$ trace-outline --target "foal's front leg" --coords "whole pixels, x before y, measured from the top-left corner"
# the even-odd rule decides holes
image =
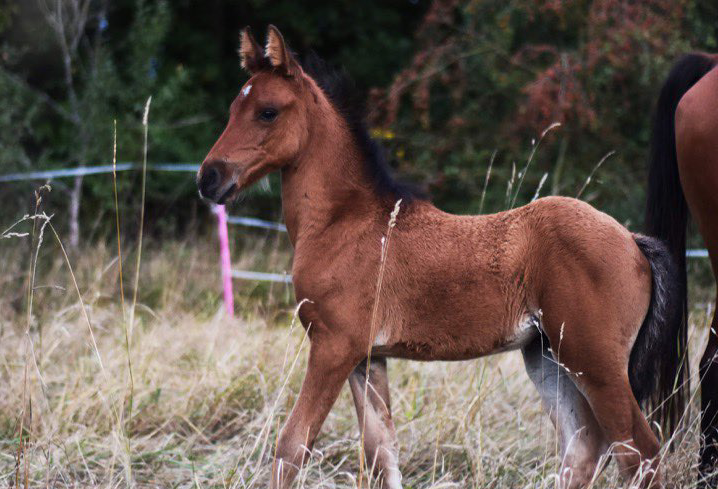
[[[348,379],[356,408],[360,432],[360,437],[363,430],[366,461],[369,468],[374,468],[376,473],[381,475],[383,483],[383,489],[401,489],[401,474],[398,467],[398,449],[396,435],[391,415],[386,358],[372,358],[370,362],[369,377],[367,383],[367,359],[360,363],[354,370]]]
[[[308,458],[315,439],[320,428],[352,370],[362,356],[353,356],[350,342],[334,337],[319,336],[312,338],[307,371],[297,400],[279,438],[272,472],[271,489],[288,489],[301,466]]]

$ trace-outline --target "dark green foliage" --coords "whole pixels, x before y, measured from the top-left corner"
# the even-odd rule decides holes
[[[0,17],[0,98],[0,174],[31,169],[74,167],[81,161],[91,164],[111,162],[113,119],[118,121],[118,161],[142,161],[142,109],[151,94],[149,161],[200,163],[224,126],[228,107],[247,75],[240,70],[237,54],[239,28],[250,24],[262,38],[269,22],[279,25],[295,51],[304,52],[312,48],[335,63],[347,66],[363,89],[390,81],[401,61],[412,53],[412,32],[426,7],[403,0],[369,2],[360,9],[350,1],[293,2],[237,1],[182,1],[122,0],[110,2],[92,1],[87,27],[74,61],[73,73],[81,117],[75,124],[64,115],[73,109],[63,83],[63,70],[57,45],[35,0],[3,0]],[[198,211],[206,217],[206,208],[197,200],[193,174],[151,173],[147,182],[147,228],[151,233],[176,234],[190,225]],[[82,217],[84,236],[111,231],[113,207],[111,175],[92,176],[84,179]],[[137,230],[140,176],[135,172],[118,175],[118,189],[128,236]],[[0,188],[0,200],[8,220],[29,210],[35,182],[6,185]],[[277,179],[273,176],[270,195],[261,191],[249,192],[245,213],[278,218]],[[65,216],[71,179],[59,180],[45,204],[53,211]]]
[[[523,204],[532,198],[543,175],[549,173],[540,195],[556,193],[575,197],[599,162],[609,152],[616,151],[597,172],[581,196],[633,226],[640,228],[650,125],[657,92],[673,61],[682,53],[695,49],[715,50],[717,9],[704,1],[652,0],[644,3],[621,0],[547,1],[470,1],[446,0],[432,2],[432,9],[417,34],[414,59],[396,76],[395,81],[378,98],[375,123],[394,129],[390,143],[401,168],[427,183],[431,192],[444,207],[457,212],[477,212],[492,150],[498,150],[483,210],[505,209],[507,188],[515,164],[516,173],[523,169],[533,149],[532,144],[553,121],[562,124],[547,135],[532,161],[515,203]]]
[[[545,172],[549,174],[540,194],[575,195],[604,154],[617,151],[597,172],[582,196],[623,220],[638,225],[643,211],[644,170],[652,109],[658,87],[676,55],[692,49],[717,50],[718,8],[709,0],[654,0],[639,3],[620,0],[539,1],[401,0],[357,2],[347,1],[227,1],[91,0],[88,20],[72,67],[80,120],[72,120],[73,105],[65,87],[61,52],[35,0],[0,0],[0,173],[111,162],[113,119],[118,121],[118,161],[142,161],[141,111],[151,94],[149,162],[200,162],[224,126],[228,107],[244,80],[236,54],[239,28],[250,24],[261,43],[268,23],[276,23],[295,52],[316,51],[332,65],[344,65],[363,94],[369,94],[371,121],[399,171],[425,187],[442,208],[459,212],[478,212],[489,159],[498,150],[483,210],[492,211],[529,201]],[[201,215],[206,221],[206,209],[197,199],[192,174],[151,173],[148,179],[147,231],[160,235],[180,234]],[[83,185],[82,234],[101,237],[112,231],[112,178],[107,175],[86,178]],[[136,172],[120,174],[118,183],[126,237],[131,238],[137,227],[140,175]],[[250,191],[237,212],[278,219],[278,177],[271,177],[270,191]],[[0,202],[6,222],[30,209],[34,182],[0,186]],[[506,190],[513,171],[521,172],[541,132],[554,120],[563,123],[543,140],[519,189]],[[58,181],[45,203],[49,211],[65,216],[71,181]]]

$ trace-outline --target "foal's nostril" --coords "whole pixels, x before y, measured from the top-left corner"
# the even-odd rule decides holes
[[[220,172],[214,165],[205,169],[199,178],[198,185],[199,190],[203,197],[213,200],[216,198],[216,193],[220,186],[221,180],[221,176]]]

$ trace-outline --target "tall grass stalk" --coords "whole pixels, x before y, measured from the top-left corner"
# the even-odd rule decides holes
[[[127,319],[123,279],[120,218],[118,198],[116,168],[117,160],[117,121],[113,120],[113,187],[115,211],[115,217],[117,244],[118,270],[125,345],[125,351],[127,359],[127,365],[129,380],[129,413],[127,421],[132,418],[132,409],[134,402],[134,377],[131,356],[129,325]],[[124,433],[125,447],[128,458],[131,457],[131,436],[128,426],[122,421],[124,409],[120,409],[119,423],[118,430]],[[147,114],[143,119],[143,125],[145,126],[142,192],[142,212],[144,212],[145,175],[147,156]],[[132,484],[131,462],[128,466],[127,480],[128,486]],[[144,220],[142,216],[140,224],[140,244],[141,242],[142,228]],[[141,249],[141,244],[138,249],[138,261],[137,268],[139,272],[139,260]],[[135,286],[135,299],[136,301],[137,280]],[[149,109],[149,100],[145,111]],[[122,404],[124,405],[124,398]]]
[[[561,386],[562,378],[562,366],[560,356],[560,352],[565,330],[565,322],[562,322],[560,330],[559,340],[555,358],[556,362],[556,374],[557,378],[556,387],[556,413],[553,413],[557,420],[560,415],[559,409],[560,403]],[[554,439],[554,456],[559,458],[559,437],[558,422],[557,424]],[[562,472],[561,465],[559,465],[559,482],[564,475]],[[572,435],[576,437],[576,434]]]
[[[123,280],[123,267],[121,247],[120,215],[119,210],[117,186],[116,166],[117,160],[117,121],[114,119],[113,144],[113,187],[115,211],[115,217],[117,244],[118,268],[120,291],[121,306],[123,318],[123,324],[125,343],[125,349],[127,357],[127,364],[130,383],[130,407],[132,404],[132,399],[134,391],[134,380],[130,350],[130,343],[127,319],[125,303],[125,298]]]
[[[511,206],[511,196],[514,184],[516,177],[516,163],[512,161],[512,168],[511,175],[507,183],[507,186],[505,200],[505,208],[510,210]]]
[[[141,265],[145,207],[146,189],[147,156],[148,152],[148,120],[151,101],[151,95],[147,100],[144,110],[142,123],[143,127],[143,159],[141,189],[141,204],[138,237],[137,254],[132,306],[130,310],[129,333],[130,338],[132,337],[139,284],[140,267]],[[130,415],[131,413],[131,404],[130,406]]]
[[[485,198],[490,178],[493,165],[495,159],[497,154],[497,150],[494,150],[491,156],[485,179],[480,201],[478,214],[482,214],[484,205]]]
[[[519,180],[517,185],[512,199],[509,208],[513,208],[515,206],[517,198],[529,167],[534,158],[538,148],[545,137],[550,131],[561,126],[561,124],[557,122],[554,122],[545,129],[541,134],[539,140],[532,145],[532,149],[528,159],[524,168],[519,175]]]
[[[113,143],[113,170],[112,174],[113,178],[113,186],[115,213],[116,234],[117,238],[118,269],[120,291],[121,305],[123,317],[123,321],[125,322],[125,332],[127,348],[129,352],[129,342],[127,339],[126,316],[125,299],[123,279],[123,268],[121,248],[121,242],[120,219],[118,199],[116,166],[117,162],[117,119],[114,120]],[[128,363],[130,360],[128,354]]]
[[[601,159],[594,167],[576,196],[579,200],[584,191],[588,186],[590,184],[595,173],[602,165],[608,158],[615,154],[615,150],[612,150],[601,158]]]
[[[289,370],[284,376],[284,381],[278,393],[267,417],[267,420],[262,429],[263,432],[266,429],[267,436],[262,436],[262,431],[257,438],[257,441],[250,453],[256,452],[257,444],[262,440],[264,440],[257,464],[261,464],[267,444],[269,429],[277,409],[279,401],[282,397],[282,395],[297,364],[302,350],[308,336],[311,324],[306,329]],[[250,461],[249,457],[240,474],[240,480],[243,479],[244,472]],[[279,436],[279,428],[277,431],[277,442],[275,448],[278,446]],[[278,477],[281,477],[281,465],[278,471]],[[272,475],[274,472],[275,466],[273,466]],[[276,451],[274,460],[276,461]],[[297,308],[297,315],[299,308]]]
[[[370,324],[370,333],[367,351],[364,392],[363,397],[364,406],[362,420],[360,430],[360,448],[359,454],[360,470],[357,488],[361,489],[365,466],[365,456],[364,443],[366,423],[366,413],[368,406],[368,391],[370,375],[371,357],[371,352],[376,333],[376,326],[379,307],[379,302],[382,290],[384,276],[387,256],[392,232],[396,224],[396,220],[399,212],[402,199],[399,199],[395,204],[394,208],[390,215],[386,235],[382,241],[382,245],[380,257],[380,266],[377,281],[375,297],[372,312]],[[367,479],[371,478],[369,473]]]
[[[129,363],[131,355],[131,341],[134,324],[137,301],[142,254],[146,192],[147,157],[148,155],[148,132],[149,112],[152,98],[151,96],[147,99],[144,110],[142,122],[143,130],[143,155],[141,189],[141,201],[136,264],[135,267],[135,274],[132,305],[130,311],[129,325],[126,332],[126,351]],[[134,402],[134,381],[131,367],[129,373],[131,381],[129,397],[128,414],[128,420],[132,419]],[[132,472],[131,463],[126,464],[126,477],[128,486],[132,486]],[[131,443],[129,431],[127,432],[125,438],[127,457],[131,459]]]
[[[28,394],[28,360],[31,352],[42,386],[43,392],[46,396],[45,385],[39,373],[30,334],[32,323],[32,308],[34,299],[35,281],[37,261],[44,231],[50,217],[39,213],[39,207],[42,199],[41,194],[43,189],[49,189],[49,185],[45,185],[36,191],[35,214],[31,216],[27,214],[18,220],[0,234],[0,239],[23,238],[31,236],[31,251],[34,247],[35,252],[30,255],[27,278],[28,286],[26,294],[27,306],[25,331],[23,337],[25,341],[23,357],[23,383],[21,397],[21,407],[18,431],[18,444],[15,453],[15,462],[14,475],[15,487],[19,487],[20,477],[21,459],[23,463],[23,486],[28,487],[29,470],[26,455],[26,438],[23,433],[25,429],[25,420],[28,410],[32,417],[31,398]],[[33,222],[32,233],[15,232],[11,231],[18,225],[29,220]],[[38,220],[42,220],[38,239],[35,240]],[[38,334],[41,338],[41,328],[38,326]]]
[[[30,430],[28,430],[28,437],[24,437],[24,422],[30,405],[30,416],[32,416],[31,399],[27,393],[28,389],[28,362],[31,346],[30,332],[32,324],[32,312],[34,296],[36,271],[40,248],[42,244],[45,228],[51,218],[43,214],[40,218],[39,210],[42,199],[42,191],[50,186],[46,185],[35,191],[35,213],[32,217],[32,226],[31,241],[35,252],[31,254],[28,272],[27,311],[25,334],[26,339],[24,357],[23,376],[22,405],[19,430],[19,443],[17,453],[17,460],[15,476],[15,487],[19,487],[19,478],[20,460],[24,461],[24,488],[28,487],[29,472],[26,450],[26,442],[30,435]],[[37,326],[40,345],[42,336],[41,327]],[[37,223],[39,219],[43,221],[38,232]]]
[[[540,192],[548,176],[548,172],[545,172],[540,180],[533,197],[530,202],[532,202],[538,199],[540,194]]]
[[[67,265],[81,308],[82,314],[87,325],[94,352],[102,373],[106,380],[107,374],[105,370],[93,330],[91,321],[87,311],[87,308],[82,297],[77,280],[72,267],[68,256],[60,238],[59,235],[48,218],[47,222],[60,248],[63,257]]]

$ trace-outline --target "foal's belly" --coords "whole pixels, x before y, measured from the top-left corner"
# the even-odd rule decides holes
[[[373,355],[424,361],[455,361],[472,359],[497,353],[519,349],[525,346],[541,334],[540,311],[524,313],[514,324],[503,326],[450,327],[438,328],[423,327],[413,328],[404,328],[397,334],[388,334],[382,330],[377,333],[372,349]]]

